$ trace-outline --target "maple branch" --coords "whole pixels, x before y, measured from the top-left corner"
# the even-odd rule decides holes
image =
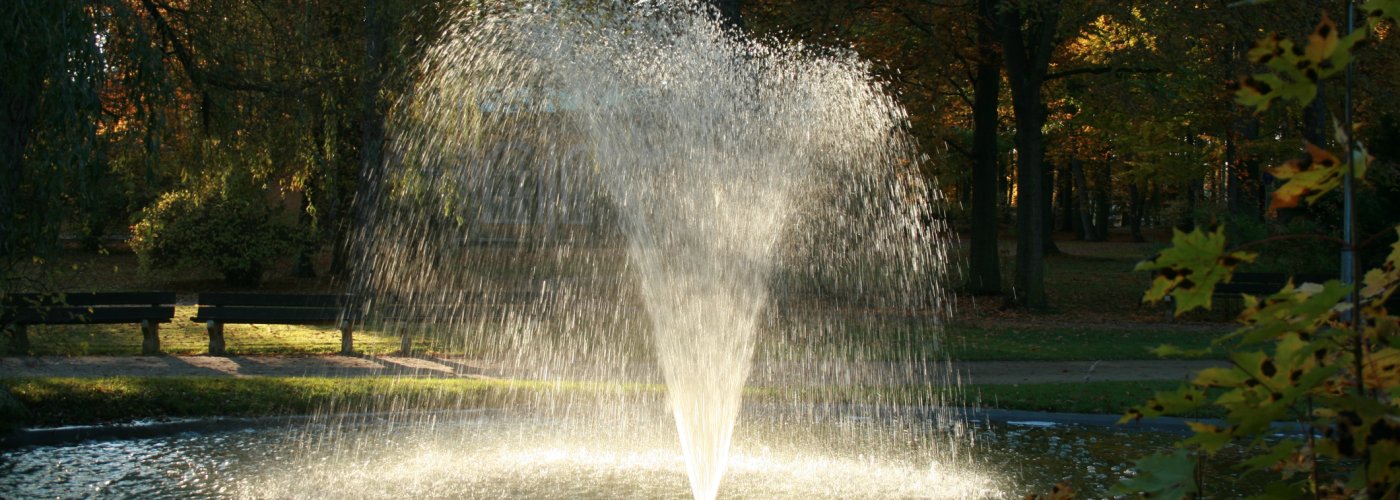
[[[958,153],[970,159],[975,159],[975,155],[973,152],[962,145],[957,141],[947,139],[943,139],[945,144]]]
[[[153,0],[142,0],[142,5],[152,19],[161,35],[170,46],[176,59],[185,70],[194,86],[203,93],[205,85],[232,91],[244,91],[286,96],[299,96],[318,82],[314,80],[278,82],[272,81],[256,81],[231,74],[227,71],[217,71],[200,67],[192,51],[182,43],[178,35],[162,13],[165,7],[163,2],[159,5]]]
[[[946,80],[953,90],[952,95],[958,96],[966,105],[970,107],[974,106],[974,101],[972,97],[968,95],[968,94],[962,86],[950,76],[945,76]]]
[[[1153,74],[1162,72],[1161,68],[1143,67],[1119,67],[1104,65],[1099,65],[1095,66],[1089,66],[1048,73],[1045,77],[1045,81],[1085,74],[1103,74],[1107,73],[1124,74]]]

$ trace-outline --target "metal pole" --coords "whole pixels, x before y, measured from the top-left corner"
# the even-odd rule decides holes
[[[1361,314],[1357,278],[1356,243],[1354,189],[1355,178],[1354,170],[1357,166],[1356,149],[1352,96],[1354,75],[1354,63],[1348,63],[1345,72],[1345,83],[1343,107],[1346,141],[1347,169],[1344,173],[1343,186],[1344,220],[1343,233],[1344,244],[1341,259],[1341,277],[1343,283],[1352,286],[1348,299],[1353,307],[1344,318],[1350,320],[1355,338],[1353,345],[1354,367],[1358,393],[1364,397],[1368,392],[1366,386],[1364,373],[1366,345],[1364,334],[1364,318]],[[1354,30],[1356,14],[1354,0],[1347,0],[1347,26],[1346,33],[1349,37]],[[1359,161],[1365,161],[1364,157]]]
[[[1355,180],[1354,176],[1356,143],[1354,132],[1353,101],[1352,103],[1354,64],[1350,62],[1345,71],[1345,83],[1343,108],[1344,122],[1347,142],[1346,147],[1346,161],[1349,167],[1344,173],[1343,186],[1344,207],[1343,236],[1344,244],[1341,256],[1341,279],[1344,284],[1355,285],[1357,276],[1357,265],[1355,257],[1356,245],[1354,189]],[[1349,0],[1347,4],[1347,36],[1354,32],[1355,12],[1354,0]],[[1350,299],[1354,306],[1358,304],[1358,292],[1354,286]]]

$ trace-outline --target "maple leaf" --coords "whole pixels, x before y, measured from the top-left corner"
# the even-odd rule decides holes
[[[1270,174],[1280,179],[1285,179],[1289,181],[1275,190],[1270,206],[1271,212],[1300,205],[1304,201],[1310,204],[1314,203],[1324,195],[1341,186],[1343,178],[1348,169],[1353,169],[1353,163],[1344,163],[1335,155],[1309,142],[1306,146],[1309,156],[1308,160],[1294,160],[1269,169]],[[1357,179],[1363,179],[1370,158],[1363,147],[1358,144],[1358,152],[1353,155],[1355,166],[1354,174]]]
[[[1139,263],[1134,270],[1141,271],[1158,271],[1151,288],[1145,294],[1143,300],[1155,303],[1170,295],[1176,303],[1176,316],[1199,307],[1209,309],[1214,288],[1219,283],[1228,281],[1239,264],[1256,260],[1256,254],[1237,251],[1226,253],[1225,248],[1225,237],[1223,227],[1211,233],[1206,233],[1197,228],[1190,233],[1174,230],[1173,245],[1150,260]]]
[[[1151,497],[1170,498],[1191,498],[1198,492],[1195,480],[1196,461],[1187,450],[1179,449],[1170,452],[1160,452],[1135,461],[1135,468],[1138,474],[1124,478],[1112,491],[1119,493],[1144,493]]]
[[[1321,15],[1321,19],[1314,32],[1310,34],[1308,44],[1305,50],[1304,57],[1314,63],[1319,63],[1332,57],[1339,44],[1339,38],[1336,26],[1324,10]]]
[[[1362,299],[1369,302],[1384,303],[1394,292],[1397,284],[1400,284],[1400,240],[1392,245],[1392,251],[1383,264],[1379,267],[1368,271],[1363,280],[1363,287],[1360,292]],[[1395,229],[1400,233],[1400,225]]]

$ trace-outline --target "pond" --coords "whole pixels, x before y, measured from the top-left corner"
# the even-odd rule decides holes
[[[413,415],[342,415],[273,425],[263,422],[132,439],[95,439],[72,444],[34,446],[0,451],[0,496],[7,497],[434,498],[689,498],[685,464],[676,443],[675,431],[664,418],[546,418],[502,410]],[[718,496],[724,498],[1020,498],[1031,492],[1048,492],[1055,483],[1068,482],[1084,497],[1102,497],[1113,483],[1134,472],[1130,461],[1154,450],[1168,447],[1179,435],[1125,428],[1028,420],[973,419],[961,430],[963,446],[948,446],[946,429],[932,419],[883,420],[851,415],[814,420],[775,413],[746,411],[735,439],[735,449]]]

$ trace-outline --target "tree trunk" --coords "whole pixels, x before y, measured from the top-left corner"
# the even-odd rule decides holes
[[[1055,181],[1055,166],[1049,162],[1043,162],[1044,172],[1042,205],[1043,221],[1043,247],[1045,255],[1058,255],[1062,253],[1054,240],[1054,222],[1053,200]]]
[[[1177,227],[1183,231],[1188,232],[1194,230],[1196,226],[1196,211],[1200,188],[1198,188],[1199,181],[1186,181],[1183,186],[1185,193],[1187,209],[1183,219],[1177,222]]]
[[[384,85],[386,35],[382,20],[380,0],[366,0],[364,6],[365,50],[360,95],[362,109],[360,123],[361,140],[359,174],[357,178],[353,228],[365,227],[369,222],[372,199],[380,190],[375,184],[376,172],[383,167],[385,134],[385,110],[380,94]],[[351,251],[351,266],[363,265],[365,260]],[[353,241],[347,241],[346,245],[354,245]],[[351,269],[360,272],[368,271]]]
[[[1129,183],[1129,196],[1130,200],[1129,219],[1130,235],[1133,242],[1146,242],[1142,232],[1142,226],[1145,210],[1143,193],[1138,181],[1133,181]]]
[[[0,114],[0,165],[0,273],[4,272],[8,265],[20,257],[18,230],[16,226],[19,190],[22,179],[21,173],[24,167],[24,153],[27,147],[31,128],[37,115],[38,92],[32,92],[26,88],[16,88],[0,78]]]
[[[977,40],[979,57],[974,85],[973,119],[974,123],[972,189],[972,219],[970,236],[968,292],[980,294],[1000,294],[1001,280],[998,244],[999,223],[997,213],[999,166],[997,160],[997,144],[998,104],[1000,88],[1000,52],[996,46],[996,27],[993,6],[995,0],[979,0],[979,18]]]
[[[1048,306],[1044,284],[1044,205],[1043,128],[1047,113],[1040,94],[1054,45],[1061,4],[1056,0],[1040,4],[1043,10],[1027,26],[1017,8],[1004,8],[1001,13],[1003,55],[1012,94],[1016,125],[1017,167],[1017,228],[1016,283],[1018,303],[1029,308],[1044,308]],[[1026,38],[1029,34],[1029,47]]]
[[[1076,215],[1073,201],[1074,193],[1072,172],[1067,162],[1060,168],[1056,179],[1059,191],[1058,195],[1059,215],[1061,218],[1060,227],[1060,231],[1065,232],[1075,232],[1075,224],[1074,219]]]
[[[31,138],[31,132],[38,118],[39,105],[46,69],[22,64],[17,67],[8,67],[3,70],[12,73],[0,79],[0,279],[9,270],[8,266],[22,258],[19,223],[20,193],[24,169],[24,155]],[[0,48],[7,56],[19,54],[20,47],[7,43]],[[6,42],[17,41],[11,36],[6,36]]]
[[[1102,164],[1095,186],[1095,214],[1094,235],[1096,241],[1107,241],[1112,214],[1112,160]]]
[[[1071,168],[1078,193],[1076,197],[1079,226],[1078,239],[1085,241],[1092,241],[1096,232],[1091,218],[1092,210],[1088,196],[1090,192],[1087,186],[1087,180],[1081,159],[1071,159]]]
[[[1161,212],[1162,203],[1162,194],[1159,182],[1150,182],[1147,207],[1150,207],[1149,225],[1155,227],[1159,227],[1163,224]]]

